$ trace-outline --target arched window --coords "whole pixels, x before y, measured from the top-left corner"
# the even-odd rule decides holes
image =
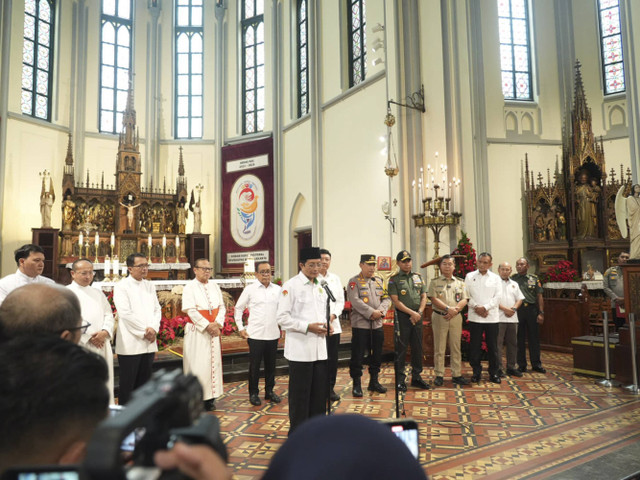
[[[176,0],[175,7],[175,138],[202,138],[203,132],[203,0]]]
[[[349,76],[349,88],[364,81],[366,74],[366,34],[365,30],[366,24],[366,7],[365,0],[347,0],[348,4],[348,20]]]
[[[242,57],[242,109],[243,113],[242,130],[244,134],[257,132],[264,130],[265,120],[265,61],[264,28],[264,0],[242,0],[241,23],[242,41],[241,39]]]
[[[51,0],[25,0],[24,31],[22,78],[21,111],[24,114],[48,121],[51,119],[51,94],[53,78],[53,54],[55,1]]]
[[[100,68],[99,131],[107,133],[115,133],[120,132],[122,125],[122,116],[126,106],[130,77],[132,50],[132,0],[102,0]]]
[[[504,98],[514,100],[532,100],[531,50],[530,45],[529,18],[529,9],[528,0],[498,0],[498,11],[501,67],[502,89]]]
[[[625,91],[624,67],[622,43],[620,13],[619,0],[598,0],[601,51],[602,55],[602,63],[605,95],[620,93]]]
[[[309,95],[308,84],[309,80],[308,39],[308,0],[297,0],[296,4],[297,48],[297,75],[298,97],[298,104],[297,109],[298,117],[301,117],[309,112]]]

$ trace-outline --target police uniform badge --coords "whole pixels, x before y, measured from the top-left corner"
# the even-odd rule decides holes
[[[399,292],[403,295],[403,296],[407,294],[407,291],[403,289]]]

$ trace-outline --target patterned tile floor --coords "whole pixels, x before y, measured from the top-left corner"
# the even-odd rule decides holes
[[[417,420],[420,430],[420,460],[430,477],[435,480],[542,478],[550,478],[588,460],[605,456],[619,446],[640,442],[640,398],[618,388],[607,389],[594,384],[594,379],[572,375],[572,356],[566,354],[542,352],[547,374],[527,373],[521,378],[505,378],[499,386],[488,382],[486,370],[482,384],[455,388],[446,376],[444,386],[426,391],[409,388],[404,403],[406,416]],[[217,400],[217,412],[230,456],[230,462],[236,480],[257,479],[261,477],[274,453],[286,439],[288,430],[287,376],[276,378],[276,392],[284,398],[281,404],[264,403],[259,408],[250,405],[246,381],[225,384],[225,394]],[[372,394],[366,391],[363,399],[354,399],[351,395],[351,383],[347,369],[339,369],[336,391],[343,397],[335,406],[335,413],[356,413],[379,419],[395,418],[392,364],[384,364],[380,382],[390,387],[387,394]],[[423,377],[432,380],[433,369],[426,369]],[[363,381],[369,381],[366,372]]]

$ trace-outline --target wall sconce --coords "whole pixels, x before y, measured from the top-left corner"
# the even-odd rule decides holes
[[[384,43],[381,39],[377,38],[372,44],[372,51],[375,52],[384,48]]]
[[[376,66],[382,63],[384,63],[384,60],[381,58],[376,58],[372,60],[372,66]]]
[[[374,33],[378,33],[384,31],[385,29],[384,25],[377,23],[372,28],[372,32]]]

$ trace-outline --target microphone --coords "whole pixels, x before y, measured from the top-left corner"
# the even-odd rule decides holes
[[[332,302],[336,302],[336,299],[329,287],[327,282],[325,281],[327,280],[322,280],[321,282],[321,286],[324,288],[327,293],[329,298]]]

